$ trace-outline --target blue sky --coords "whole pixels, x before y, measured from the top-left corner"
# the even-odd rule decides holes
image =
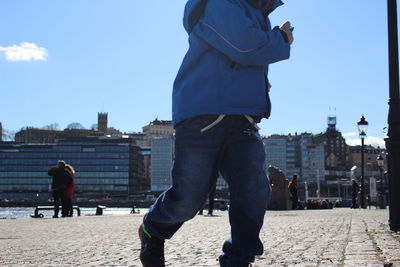
[[[64,129],[70,122],[79,122],[88,128],[97,122],[97,111],[109,112],[109,125],[127,132],[137,131],[154,119],[171,119],[171,95],[173,81],[187,48],[187,36],[182,27],[184,0],[163,1],[101,0],[61,0],[57,1],[43,0],[32,1],[12,0],[1,0],[0,8],[0,121],[5,129],[16,131],[25,126],[41,127],[56,122]],[[337,127],[347,138],[350,144],[358,143],[356,123],[363,113],[370,125],[368,142],[377,142],[384,136],[383,129],[387,125],[388,95],[387,36],[386,1],[366,0],[285,0],[286,4],[275,11],[270,17],[273,25],[278,25],[289,19],[295,27],[295,39],[290,60],[270,65],[270,79],[272,84],[271,95],[273,103],[271,119],[261,122],[261,133],[266,135],[308,132],[317,133],[325,131],[327,115],[337,115]]]

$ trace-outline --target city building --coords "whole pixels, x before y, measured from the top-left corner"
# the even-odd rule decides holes
[[[288,140],[287,136],[281,135],[272,135],[265,138],[264,137],[263,141],[266,153],[266,168],[271,165],[277,167],[287,176],[288,176],[287,164],[287,146]]]
[[[131,138],[91,137],[84,138],[71,138],[63,140],[58,140],[52,144],[24,144],[13,142],[0,142],[0,192],[9,196],[16,196],[20,194],[35,193],[47,193],[52,179],[48,176],[47,171],[56,164],[58,160],[63,160],[72,165],[76,169],[75,180],[75,191],[78,195],[90,193],[111,196],[125,196],[149,189],[146,181],[143,155],[140,148],[133,143]]]
[[[300,168],[300,176],[303,181],[310,182],[315,182],[319,183],[325,181],[325,171],[324,148],[324,144],[322,143],[311,134],[305,133],[299,136],[300,157],[301,161]]]
[[[139,146],[140,148],[140,152],[138,153],[142,156],[144,172],[143,183],[143,191],[150,191],[151,189],[151,149],[149,148],[144,148]]]
[[[349,165],[348,158],[348,150],[349,148],[345,140],[340,131],[336,129],[336,116],[328,116],[328,126],[326,132],[316,135],[317,139],[324,143],[325,156],[325,176],[327,181],[337,181],[345,178],[348,172],[352,166]]]
[[[2,124],[0,121],[0,142],[3,141],[3,131]]]
[[[286,165],[286,169],[287,177],[289,178],[294,174],[300,174],[301,163],[300,158],[299,144],[297,140],[297,133],[293,136],[289,134],[287,140],[286,147],[286,158],[287,160]]]
[[[172,184],[172,179],[171,172],[173,163],[174,155],[174,140],[173,136],[169,135],[171,136],[167,136],[155,138],[152,140],[151,147],[151,191],[161,192],[167,190]]]
[[[386,150],[384,149],[376,148],[365,144],[364,149],[364,166],[365,170],[379,170],[379,168],[377,164],[377,158],[380,153],[385,154],[386,154]],[[348,156],[349,154],[349,165],[352,166],[356,166],[361,169],[361,146],[350,146]]]
[[[147,125],[143,127],[143,133],[147,138],[147,146],[150,147],[153,139],[156,138],[168,136],[172,136],[176,133],[172,125],[172,121],[168,120],[161,120],[155,119],[155,120],[151,122]]]
[[[97,133],[93,130],[79,129],[67,129],[63,130],[47,129],[42,129],[30,127],[21,130],[15,134],[15,141],[19,143],[44,144],[52,144],[56,142],[56,140],[68,138],[86,137]]]
[[[324,151],[323,144],[316,141],[313,135],[306,133],[299,135],[273,135],[263,138],[266,154],[266,167],[271,165],[279,168],[284,173],[287,178],[290,178],[295,173],[299,174],[300,181],[315,181],[319,178],[322,182],[324,179],[324,159],[323,155]]]
[[[128,133],[129,138],[133,139],[136,145],[142,148],[146,148],[150,149],[149,142],[149,140],[146,134],[142,133]]]
[[[299,135],[295,134],[296,135],[273,135],[263,138],[266,155],[266,168],[271,165],[279,168],[289,181],[295,173],[299,175],[298,185],[299,195],[300,199],[304,200],[309,196],[317,196],[322,191],[321,187],[325,182],[325,171],[324,167],[325,163],[324,158],[324,143],[313,135],[309,133],[303,133]],[[309,185],[310,190],[310,194],[306,196],[306,184]]]
[[[54,143],[58,140],[62,139],[75,138],[82,138],[90,136],[102,136],[108,134],[109,130],[107,127],[108,113],[98,113],[98,129],[85,129],[67,128],[63,130],[53,129],[44,129],[31,127],[27,127],[21,130],[15,134],[15,141],[19,143],[27,143],[46,144],[50,144]],[[117,132],[117,130],[113,128],[113,132]]]
[[[174,159],[174,137],[170,135],[164,135],[166,136],[158,137],[153,139],[151,145],[151,163],[151,170],[150,174],[151,178],[151,191],[158,192],[162,192],[168,189],[172,186],[172,170]],[[220,174],[216,182],[216,189],[219,191],[227,191],[228,185]]]

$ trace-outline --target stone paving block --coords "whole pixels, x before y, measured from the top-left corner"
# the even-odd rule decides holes
[[[265,220],[265,224],[260,234],[265,247],[265,254],[257,258],[254,267],[277,266],[383,266],[384,262],[391,261],[398,267],[400,263],[400,235],[388,232],[388,211],[374,210],[354,210],[343,208],[330,210],[278,211],[268,211]],[[0,266],[24,267],[33,266],[141,266],[139,259],[140,242],[137,237],[137,229],[143,218],[143,214],[117,216],[81,217],[58,219],[32,219],[0,220]],[[221,251],[221,247],[225,238],[229,236],[229,229],[227,212],[217,212],[215,217],[198,216],[184,224],[172,239],[166,242],[166,266],[173,267],[208,266],[219,266],[216,260]]]

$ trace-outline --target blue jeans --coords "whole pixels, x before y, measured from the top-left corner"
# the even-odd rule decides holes
[[[219,171],[229,185],[230,197],[229,217],[231,228],[231,237],[226,240],[223,249],[225,257],[234,260],[252,262],[255,255],[263,254],[263,245],[259,238],[259,233],[262,227],[265,213],[270,194],[270,185],[264,168],[265,154],[263,143],[257,130],[244,116],[234,115],[227,116],[219,123],[205,132],[199,131],[216,120],[217,116],[213,115],[203,115],[186,120],[176,126],[175,157],[172,173],[172,188],[161,194],[144,218],[144,223],[147,229],[155,236],[162,239],[170,239],[183,223],[195,216],[206,200],[208,194],[215,184]]]

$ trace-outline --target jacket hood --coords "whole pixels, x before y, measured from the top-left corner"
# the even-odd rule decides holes
[[[208,0],[190,0],[186,2],[184,14],[183,23],[185,30],[189,33],[191,32],[203,13]]]
[[[184,16],[183,19],[183,24],[185,29],[189,34],[193,29],[195,25],[196,25],[203,13],[208,0],[188,0],[185,6]],[[274,0],[274,1],[268,13],[272,12],[274,10],[281,5],[284,3],[280,0]],[[244,0],[242,1],[247,1],[251,4],[256,4],[261,6],[265,4],[268,0]]]

